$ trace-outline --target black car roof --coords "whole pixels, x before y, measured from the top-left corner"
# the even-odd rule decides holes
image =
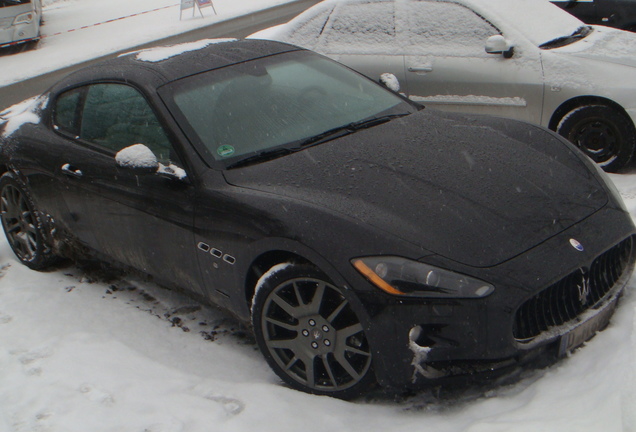
[[[212,40],[195,42],[163,47],[159,47],[129,53],[88,66],[69,75],[52,88],[53,93],[83,83],[106,80],[121,80],[142,83],[146,86],[158,87],[168,82],[198,73],[268,56],[302,49],[291,45],[279,42],[260,40]],[[165,50],[166,58],[161,60],[143,60],[156,52],[161,59],[160,50]]]

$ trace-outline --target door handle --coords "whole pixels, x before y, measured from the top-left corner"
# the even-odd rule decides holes
[[[61,168],[61,171],[66,175],[78,178],[81,178],[83,175],[82,171],[76,168],[71,167],[71,165],[67,163],[68,164],[64,164]]]
[[[431,66],[411,66],[413,67],[408,67],[408,72],[423,73],[431,72],[433,71],[433,67]]]

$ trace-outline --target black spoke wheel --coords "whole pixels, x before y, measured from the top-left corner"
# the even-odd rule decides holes
[[[9,244],[17,257],[22,263],[34,269],[42,269],[52,264],[55,258],[44,236],[41,218],[35,210],[33,203],[25,189],[19,184],[11,174],[5,174],[0,180],[0,216],[3,228]]]
[[[632,157],[636,144],[636,133],[630,119],[618,111],[608,106],[602,105],[592,105],[575,108],[562,119],[557,128],[557,132],[579,147],[589,157],[606,171],[613,172],[620,170],[628,164]]]
[[[330,283],[324,275],[312,267],[304,265],[290,265],[271,274],[259,288],[254,296],[253,323],[258,344],[273,370],[287,383],[294,388],[310,393],[334,396],[347,399],[359,395],[373,383],[374,377],[371,370],[372,356],[363,327],[341,289]]]

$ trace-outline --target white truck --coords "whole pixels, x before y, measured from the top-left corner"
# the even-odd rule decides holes
[[[41,0],[0,0],[0,48],[16,45],[37,43],[40,38],[40,27],[42,20],[42,7]]]

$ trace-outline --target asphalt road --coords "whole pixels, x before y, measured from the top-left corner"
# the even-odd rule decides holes
[[[188,42],[206,38],[216,38],[227,37],[242,38],[262,29],[286,22],[309,7],[319,2],[319,0],[298,0],[291,3],[281,5],[249,15],[217,23],[185,33],[169,37],[111,54],[102,58],[89,61],[0,88],[0,110],[33,96],[43,92],[64,76],[77,69],[99,61],[106,58],[115,57],[121,53],[153,46]]]

